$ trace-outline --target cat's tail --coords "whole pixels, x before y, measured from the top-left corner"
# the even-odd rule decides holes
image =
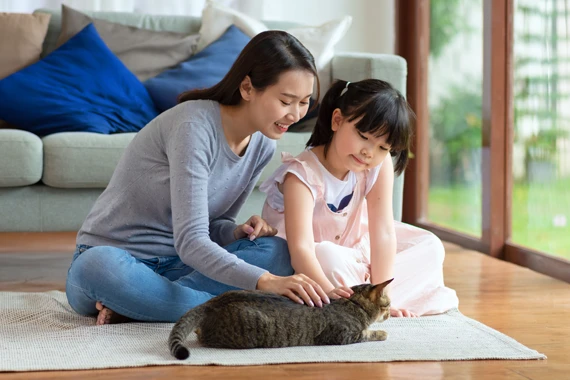
[[[179,360],[184,360],[188,358],[190,354],[187,348],[183,344],[187,337],[200,323],[204,315],[206,305],[200,305],[191,309],[181,317],[179,321],[173,327],[169,336],[168,342],[171,354]]]

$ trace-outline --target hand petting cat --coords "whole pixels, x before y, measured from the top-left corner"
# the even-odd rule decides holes
[[[343,287],[339,287],[335,288],[329,292],[327,294],[331,300],[332,299],[349,298],[354,292],[350,287],[342,286]]]
[[[350,298],[350,296],[355,292],[349,287],[343,286],[335,288],[327,293],[330,299]],[[405,309],[390,308],[390,317],[418,317],[417,314]]]
[[[265,220],[258,215],[253,215],[243,224],[237,226],[237,227],[234,231],[234,236],[236,240],[248,237],[250,241],[251,241],[258,237],[268,236],[272,236],[276,235],[278,231],[273,227],[268,224]]]
[[[312,306],[322,307],[323,303],[330,304],[330,299],[318,283],[314,281],[304,274],[297,274],[290,276],[283,277],[274,275],[266,271],[259,279],[257,285],[257,289],[285,296],[289,298],[297,303]]]

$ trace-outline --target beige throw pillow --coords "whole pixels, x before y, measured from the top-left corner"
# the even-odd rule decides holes
[[[47,14],[30,14],[8,13],[0,13],[0,79],[5,77],[35,62],[39,59],[42,49],[42,45],[47,32],[49,20],[51,16]]]
[[[39,60],[43,42],[47,32],[49,21],[52,15],[46,14],[39,14],[0,13],[0,79],[4,78],[22,69]],[[9,128],[10,126],[5,122],[0,119],[0,128]]]
[[[99,35],[109,48],[138,79],[143,81],[157,75],[163,71],[173,67],[189,58],[195,52],[200,34],[189,35],[171,32],[148,30],[124,25],[90,17],[68,6],[62,5],[62,19],[61,32],[56,45],[60,46],[92,22]]]

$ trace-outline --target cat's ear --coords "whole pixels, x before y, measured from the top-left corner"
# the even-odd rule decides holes
[[[386,281],[380,284],[378,284],[373,287],[373,291],[376,292],[380,292],[380,294],[382,294],[385,287],[389,285],[394,279],[393,278],[391,279]]]

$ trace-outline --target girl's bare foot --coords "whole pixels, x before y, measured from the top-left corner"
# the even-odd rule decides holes
[[[418,315],[408,310],[402,309],[397,309],[391,308],[390,311],[390,316],[393,317],[410,317],[414,318],[418,317]]]
[[[112,324],[119,323],[123,323],[131,321],[131,319],[117,313],[106,307],[99,301],[97,301],[96,306],[97,310],[99,310],[99,313],[97,317],[96,325]]]

